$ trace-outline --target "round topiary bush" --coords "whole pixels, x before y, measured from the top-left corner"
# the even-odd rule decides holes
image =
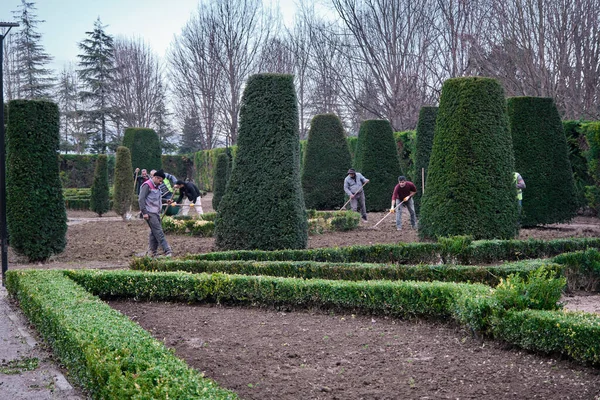
[[[259,249],[268,250],[305,248],[308,240],[308,229],[300,180],[299,138],[297,100],[292,75],[259,74],[249,77],[243,96],[240,112],[240,123],[237,153],[226,192],[219,205],[219,210],[215,223],[216,246],[221,249]]]
[[[106,213],[110,208],[110,204],[108,179],[107,154],[99,154],[97,158],[93,184],[91,188],[90,205],[90,209],[95,212],[100,216]]]
[[[393,190],[398,181],[398,176],[402,174],[392,128],[389,122],[385,120],[367,120],[362,123],[359,131],[357,148],[353,167],[370,181],[365,190],[367,212],[389,210]],[[343,186],[343,180],[339,187]]]
[[[230,174],[230,156],[226,153],[220,153],[217,158],[213,180],[213,194],[212,205],[214,210],[217,211],[220,202],[222,198],[225,193],[227,184]]]
[[[422,237],[434,238],[448,236],[469,235],[476,239],[510,239],[518,233],[516,190],[514,179],[514,158],[506,111],[506,103],[502,86],[495,79],[475,77],[449,79],[443,84],[428,172],[427,186],[422,199],[419,232]]]
[[[10,116],[7,127],[7,202],[7,225],[11,247],[18,253],[25,255],[31,261],[44,261],[54,254],[62,252],[66,245],[67,217],[59,174],[58,158],[59,142],[59,111],[57,105],[51,102],[43,101],[14,100],[8,103]]]
[[[552,98],[526,97],[508,98],[507,107],[515,157],[515,167],[524,179],[527,188],[523,190],[522,212],[521,221],[522,226],[531,226],[568,221],[576,215],[577,203],[576,193],[566,139],[562,122],[555,104]]]
[[[132,178],[133,174],[130,150],[124,146],[119,146],[117,149],[115,165],[114,185],[113,196],[113,208],[115,212],[125,220],[129,212],[131,211],[134,198],[134,182]]]
[[[415,170],[416,176],[414,182],[417,188],[417,193],[414,197],[415,208],[419,213],[421,199],[423,191],[423,175],[427,183],[427,175],[431,152],[433,143],[438,107],[426,106],[421,108],[416,131],[416,153]]]
[[[123,141],[123,146],[128,147],[131,153],[132,168],[146,169],[149,173],[153,169],[157,170],[162,169],[161,148],[158,136],[154,130],[149,128],[136,128],[132,127],[125,130]]]
[[[335,114],[322,114],[315,116],[312,120],[308,136],[304,158],[304,166],[302,176],[302,184],[305,202],[307,209],[326,210],[339,209],[344,203],[344,192],[340,188],[351,164],[351,158],[345,132],[340,119]]]

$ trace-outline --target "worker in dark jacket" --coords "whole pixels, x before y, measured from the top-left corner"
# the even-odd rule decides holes
[[[174,186],[176,188],[179,190],[179,197],[176,202],[178,204],[183,206],[183,215],[188,215],[190,208],[194,208],[199,215],[203,214],[201,202],[201,196],[200,191],[194,183],[190,182],[186,182],[178,180]]]

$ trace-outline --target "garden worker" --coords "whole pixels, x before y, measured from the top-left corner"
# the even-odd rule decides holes
[[[140,188],[143,183],[151,177],[148,174],[146,169],[142,169],[140,174],[139,175],[140,169],[141,168],[136,168],[135,170],[134,177],[136,181],[135,184],[135,192],[138,196],[139,194]]]
[[[173,196],[173,187],[177,181],[176,177],[168,173],[163,171],[165,175],[165,179],[159,188],[161,190],[162,200],[171,200]],[[156,170],[153,170],[149,173],[152,177],[156,171]]]
[[[402,227],[402,209],[401,204],[404,204],[410,214],[411,224],[414,230],[416,227],[416,216],[413,197],[417,192],[416,186],[411,182],[406,180],[405,176],[398,176],[398,182],[393,191],[391,207],[390,212],[396,212],[396,227],[399,232]]]
[[[517,172],[515,172],[514,175],[514,180],[516,185],[517,191],[518,213],[520,217],[522,207],[523,191],[526,187],[525,183],[521,175]]]
[[[162,203],[161,192],[159,188],[165,177],[165,173],[161,170],[154,172],[152,178],[143,183],[140,189],[139,200],[139,207],[143,216],[150,228],[148,251],[147,254],[153,257],[157,256],[158,245],[161,246],[166,257],[172,257],[172,252],[171,248],[167,242],[162,228],[160,215]]]
[[[348,174],[344,181],[344,191],[350,198],[351,209],[356,212],[360,203],[361,214],[362,220],[366,222],[367,221],[367,217],[365,201],[363,186],[370,181],[364,177],[361,173],[358,173],[352,168],[348,170]]]
[[[201,202],[201,196],[200,191],[194,183],[190,182],[186,182],[178,180],[174,186],[179,189],[179,197],[176,202],[178,204],[183,204],[183,215],[188,215],[190,208],[194,208],[199,215],[203,214]],[[182,199],[185,202],[181,203]]]

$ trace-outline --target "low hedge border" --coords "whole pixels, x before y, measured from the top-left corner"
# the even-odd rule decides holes
[[[587,249],[589,250],[561,254],[553,258],[553,262],[564,266],[564,274],[567,278],[569,290],[577,290],[596,291],[600,290],[600,252],[595,249]]]
[[[218,399],[238,399],[236,394],[221,388],[215,383],[189,367],[169,350],[138,325],[83,289],[60,271],[8,271],[6,285],[9,293],[19,301],[21,309],[49,344],[71,375],[97,399],[186,399],[195,398]]]
[[[190,255],[185,257],[187,259],[216,261],[225,260],[286,261],[311,261],[345,263],[388,263],[409,264],[428,263],[433,264],[441,262],[445,264],[454,263],[469,265],[476,265],[508,261],[513,261],[551,257],[563,253],[584,250],[591,248],[600,249],[600,238],[580,238],[558,239],[549,241],[537,240],[504,240],[466,241],[461,238],[447,238],[437,243],[415,243],[381,244],[366,246],[352,246],[337,248],[331,248],[271,251],[253,250],[229,251]]]
[[[352,263],[335,263],[304,261],[292,262],[287,261],[263,262],[237,260],[225,261],[188,260],[170,259],[154,259],[146,257],[133,259],[130,265],[131,270],[152,271],[184,271],[194,273],[212,273],[219,272],[229,274],[260,275],[309,279],[348,280],[354,281],[367,280],[406,280],[480,283],[495,286],[500,282],[500,278],[505,278],[512,274],[526,275],[530,272],[537,269],[543,265],[554,270],[558,276],[562,271],[562,266],[541,260],[532,260],[508,263],[498,266],[431,265],[403,265]]]

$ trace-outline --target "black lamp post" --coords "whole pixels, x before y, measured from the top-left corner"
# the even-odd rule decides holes
[[[5,33],[0,33],[0,240],[1,252],[2,274],[2,285],[5,286],[5,274],[8,269],[8,240],[6,210],[6,173],[5,169],[6,165],[6,154],[5,143],[4,100],[3,69],[3,57],[4,49],[3,45],[4,39],[7,35],[12,27],[18,27],[18,23],[4,22],[0,22],[0,29],[4,28],[8,28]]]

